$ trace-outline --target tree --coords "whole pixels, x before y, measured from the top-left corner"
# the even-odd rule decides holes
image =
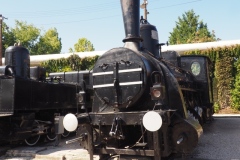
[[[77,52],[94,51],[95,50],[92,43],[88,40],[85,38],[80,38],[76,44],[74,44],[74,51]],[[73,49],[71,48],[68,50],[71,52],[73,52]]]
[[[20,43],[22,45],[21,46],[25,47],[29,50],[31,55],[48,54],[60,53],[61,51],[62,46],[61,42],[61,38],[60,38],[56,28],[52,28],[43,33],[43,35],[39,34],[43,31],[31,24],[30,25],[25,22],[19,21],[16,20],[14,28],[9,28],[4,22],[3,25],[3,53],[5,53],[5,49],[10,46],[13,46],[15,42],[16,43]]]
[[[178,22],[176,22],[176,27],[172,29],[174,30],[171,33],[170,31],[169,43],[173,45],[174,44],[197,43],[202,42],[207,42],[216,41],[216,39],[214,31],[210,32],[209,31],[207,25],[208,24],[204,24],[203,21],[199,21],[199,15],[196,15],[193,10],[191,10],[182,15],[182,18],[178,17]]]
[[[69,53],[73,53],[74,52],[72,48],[69,48]]]
[[[3,47],[2,45],[3,49],[2,48],[3,53],[3,57],[4,57],[6,48],[9,46],[14,45],[15,41],[16,43],[15,39],[16,39],[14,34],[11,29],[8,29],[10,28],[6,25],[7,24],[3,22],[2,33],[3,34],[2,43]]]
[[[53,29],[49,29],[43,36],[40,36],[39,41],[40,42],[37,42],[32,52],[32,54],[47,54],[60,53],[61,51],[62,46],[61,42],[61,38],[59,38],[58,33],[56,28],[51,28]]]
[[[30,52],[30,53],[34,50],[35,44],[36,44],[38,39],[40,35],[40,29],[36,28],[33,24],[29,25],[25,22],[20,21],[16,20],[15,25],[16,25],[15,28],[12,29],[12,31],[14,34],[17,42],[20,42],[21,46],[26,47]]]

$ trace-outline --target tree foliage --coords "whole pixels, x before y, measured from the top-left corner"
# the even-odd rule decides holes
[[[16,43],[20,43],[22,45],[21,46],[25,47],[29,50],[31,55],[46,54],[60,53],[61,49],[61,38],[59,38],[56,28],[50,29],[45,32],[44,35],[41,35],[41,29],[38,28],[31,24],[27,24],[27,22],[20,21],[16,20],[15,23],[15,27],[13,28],[9,28],[4,22],[3,25],[3,52],[4,54],[6,48],[10,46],[12,46]]]
[[[239,54],[237,56],[236,54],[234,66],[235,67],[234,74],[234,82],[233,89],[231,91],[231,104],[232,108],[237,109],[235,110],[240,110],[240,47],[235,49],[235,52]]]
[[[34,54],[47,54],[60,53],[61,51],[62,46],[61,42],[61,38],[59,36],[56,28],[52,28],[45,32],[45,33],[42,37],[41,35],[38,42],[35,46],[34,50]]]
[[[93,67],[95,63],[99,56],[89,57],[84,58],[80,58],[78,55],[74,54],[67,58],[63,58],[55,60],[49,60],[41,63],[41,66],[45,67],[47,72],[47,73],[56,72],[63,72],[72,71],[87,70],[91,70]]]
[[[21,46],[23,46],[27,48],[30,52],[31,53],[36,44],[40,34],[40,29],[31,24],[29,25],[25,22],[20,21],[16,20],[15,25],[16,25],[15,28],[12,29],[13,34],[15,35],[16,41],[17,42],[21,44]]]
[[[71,47],[69,50],[69,52],[75,52],[73,51],[77,52],[95,51],[93,50],[95,50],[93,45],[88,39],[84,38],[80,38],[77,43],[74,44],[74,51]]]
[[[4,56],[6,48],[11,45],[14,45],[16,37],[15,36],[13,32],[9,28],[6,24],[7,23],[3,22],[2,33],[2,46],[3,56]]]
[[[199,15],[196,15],[194,11],[193,10],[189,10],[191,11],[186,12],[181,16],[183,17],[178,17],[178,22],[176,22],[176,27],[172,29],[174,30],[171,33],[170,31],[169,43],[173,45],[174,44],[181,44],[192,43],[207,42],[216,41],[216,39],[214,31],[210,32],[209,31],[206,22],[204,25],[203,21],[199,21]]]

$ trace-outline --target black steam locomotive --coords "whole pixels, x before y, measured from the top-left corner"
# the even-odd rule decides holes
[[[202,124],[207,121],[211,120],[213,112],[213,104],[211,70],[211,63],[208,57],[202,56],[180,56],[174,51],[160,52],[161,45],[158,41],[158,34],[155,26],[151,25],[143,17],[139,22],[139,0],[121,0],[122,11],[126,37],[123,41],[125,43],[124,47],[114,48],[108,51],[98,59],[90,75],[90,85],[83,90],[80,94],[83,101],[83,106],[90,103],[90,108],[86,107],[85,113],[77,114],[69,114],[64,117],[63,122],[65,129],[72,131],[77,128],[77,138],[67,142],[79,141],[80,145],[88,150],[91,160],[93,160],[93,155],[100,155],[100,160],[109,159],[112,157],[118,157],[122,160],[129,159],[140,159],[159,160],[163,157],[168,157],[173,153],[188,154],[196,147],[199,138],[203,131]]]
[[[53,74],[50,78],[46,78],[46,72],[44,68],[40,67],[30,67],[30,59],[28,50],[20,46],[12,46],[6,49],[5,62],[6,66],[1,66],[0,69],[0,142],[15,142],[24,141],[29,145],[35,145],[39,140],[41,135],[45,135],[50,140],[54,140],[56,137],[55,123],[59,116],[63,116],[70,112],[73,113],[77,113],[82,104],[75,100],[81,90],[82,90],[81,83],[83,79],[84,72],[74,72],[64,75],[64,81]],[[62,135],[66,136],[70,133],[65,131]]]

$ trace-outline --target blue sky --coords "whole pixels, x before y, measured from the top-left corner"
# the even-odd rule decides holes
[[[62,53],[68,52],[69,48],[74,46],[78,39],[84,37],[91,41],[97,51],[106,50],[116,47],[120,47],[124,45],[122,41],[125,37],[124,29],[121,10],[120,1],[118,0],[67,0],[69,1],[45,0],[38,1],[28,0],[17,1],[9,0],[0,0],[0,14],[8,18],[8,20],[4,20],[10,28],[15,26],[15,20],[26,21],[26,22],[44,30],[55,27],[58,32],[62,42]],[[160,43],[168,41],[169,34],[175,26],[179,16],[181,17],[183,13],[193,9],[196,15],[200,15],[199,20],[203,20],[203,22],[207,24],[210,31],[214,30],[217,37],[223,40],[233,40],[240,39],[240,9],[240,0],[159,0],[148,0],[148,10],[150,14],[148,16],[148,21],[157,27],[159,35],[159,39]],[[143,15],[142,8],[139,14]],[[144,0],[140,0],[141,4]]]

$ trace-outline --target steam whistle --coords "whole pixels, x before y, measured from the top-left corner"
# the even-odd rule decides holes
[[[146,0],[144,0],[143,4],[139,7],[142,9],[144,9],[144,19],[147,20],[147,14],[149,14],[148,10],[147,12],[147,7],[148,1]]]

